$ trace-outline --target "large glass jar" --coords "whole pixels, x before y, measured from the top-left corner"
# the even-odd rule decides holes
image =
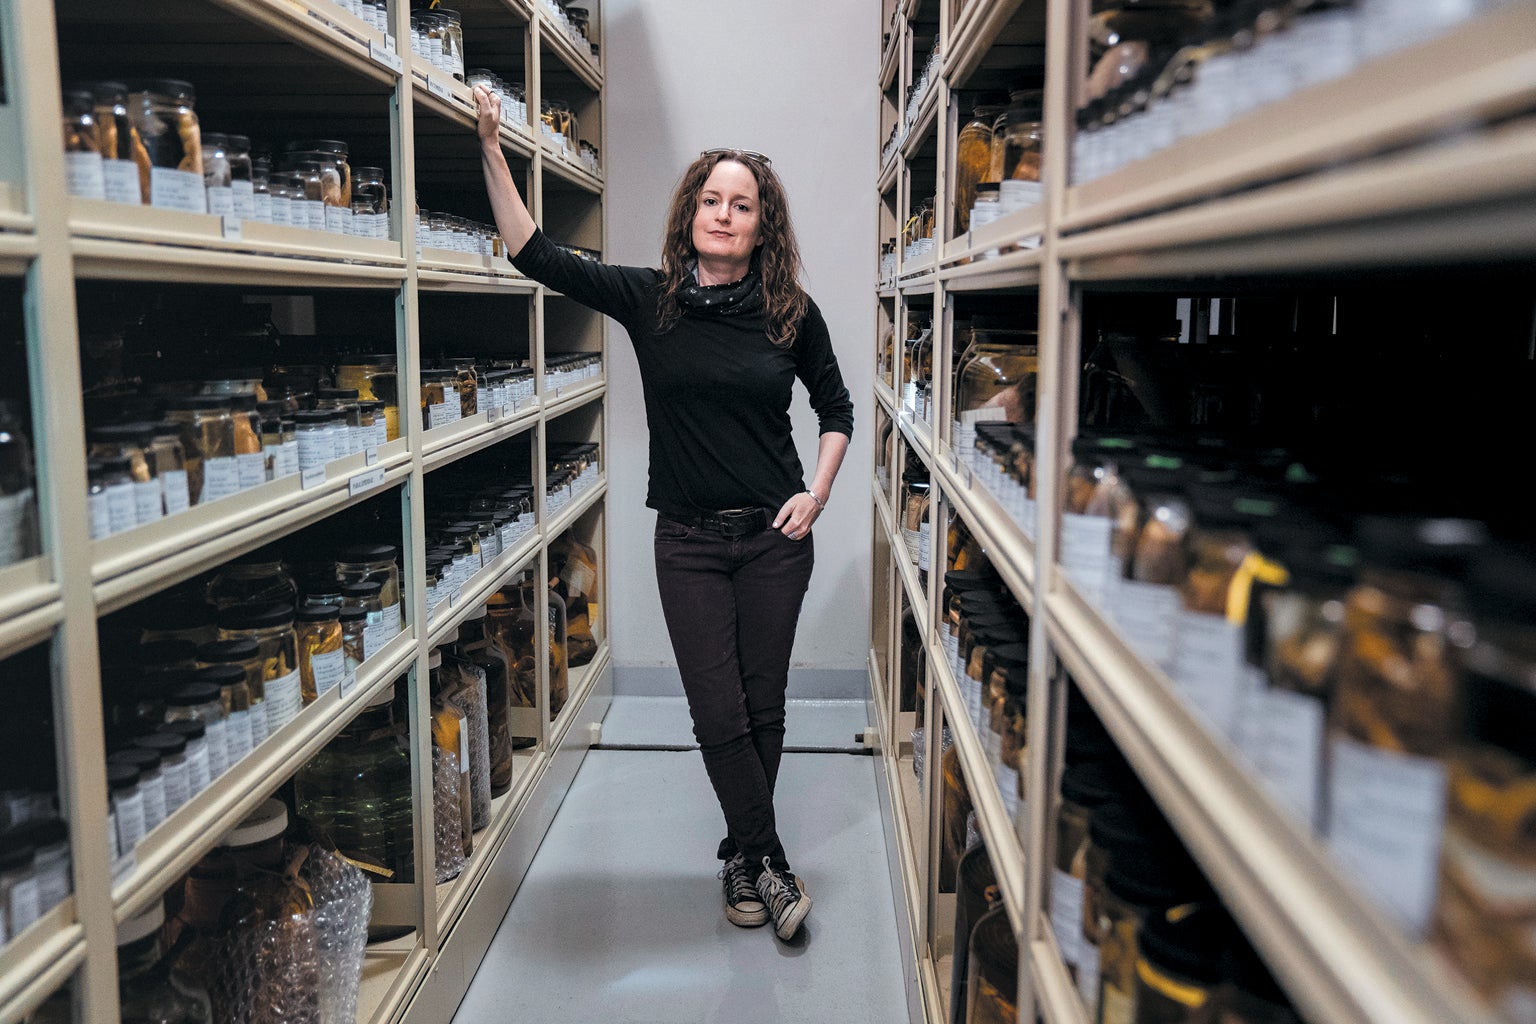
[[[237,469],[240,488],[244,490],[259,486],[266,481],[266,456],[263,449],[261,424],[257,396],[253,393],[229,395],[228,400],[233,428]]]
[[[345,656],[343,650],[338,606],[333,605],[300,607],[295,614],[302,699],[304,704],[312,703],[320,696],[341,684],[345,675]]]
[[[164,904],[157,899],[145,912],[126,920],[117,927],[117,950],[119,997],[121,1018],[124,1022],[153,1022],[157,1024],[212,1024],[212,1012],[207,991],[195,985],[182,973],[172,970],[171,960],[165,956],[159,939],[165,920]]]
[[[322,204],[320,229],[343,234],[349,233],[352,207],[352,179],[348,160],[349,146],[342,141],[321,139],[296,141],[289,144],[287,150],[289,158],[306,171],[316,170],[320,183],[320,200]],[[318,226],[311,220],[311,228]],[[312,168],[308,167],[309,162],[316,165]]]
[[[433,13],[438,16],[442,62],[442,69],[461,82],[465,80],[465,66],[462,21],[459,11],[443,8],[436,8]]]
[[[443,769],[456,775],[456,785],[443,788],[444,796],[450,789],[457,797],[457,809],[448,812],[447,820],[457,821],[459,828],[459,843],[465,857],[473,852],[473,814],[469,718],[451,698],[451,691],[457,682],[456,673],[445,670],[441,650],[433,650],[429,656],[429,689],[432,711],[432,735],[434,745],[443,751]]]
[[[959,860],[971,846],[972,819],[974,804],[960,760],[960,749],[958,745],[950,745],[940,756],[941,826],[938,874],[938,891],[942,893],[955,892]]]
[[[244,692],[237,695],[232,689],[227,695],[221,694],[233,731],[237,728],[249,736],[249,750],[258,745],[267,737],[264,664],[259,644],[254,639],[210,641],[197,647],[197,663],[199,668],[221,665],[235,665],[244,672]],[[246,724],[235,727],[236,716],[244,720]]]
[[[346,547],[338,552],[336,567],[337,578],[343,583],[379,582],[381,589],[379,595],[384,617],[385,639],[394,636],[402,627],[402,601],[398,565],[398,547],[386,544],[365,544]]]
[[[1529,551],[1499,545],[1476,558],[1468,581],[1475,636],[1455,636],[1465,677],[1464,726],[1449,763],[1449,799],[1432,936],[1487,1002],[1514,1022],[1526,1015],[1518,1008],[1536,1004],[1536,950],[1531,893],[1536,890],[1536,843],[1530,823],[1536,818],[1536,762],[1530,737],[1536,724],[1536,592],[1536,559]]]
[[[200,126],[195,110],[195,93],[191,84],[178,80],[162,79],[149,82],[129,97],[129,115],[144,154],[135,153],[141,167],[149,166],[149,203],[156,207],[198,213],[207,212]]]
[[[1355,536],[1362,560],[1358,583],[1346,603],[1344,652],[1339,664],[1337,693],[1329,726],[1328,838],[1332,851],[1361,884],[1415,937],[1426,934],[1434,905],[1448,791],[1448,757],[1461,737],[1466,714],[1464,683],[1453,648],[1454,637],[1469,635],[1462,578],[1468,559],[1485,543],[1482,525],[1464,520],[1368,518],[1359,522]]]
[[[1223,959],[1234,929],[1228,916],[1216,905],[1188,905],[1149,915],[1139,934],[1136,973],[1136,1024],[1175,1024],[1189,1019],[1208,1002],[1223,980]]]
[[[184,511],[191,505],[185,452],[177,424],[169,420],[148,424],[150,439],[148,451],[154,465],[154,474],[160,486],[164,515],[171,515]]]
[[[373,695],[361,712],[318,754],[299,769],[294,778],[296,814],[350,859],[387,873],[382,876],[392,883],[409,883],[414,876],[414,835],[412,805],[412,772],[403,734],[393,718],[395,687],[391,684]]]
[[[144,424],[130,424],[93,428],[87,434],[89,440],[88,457],[96,460],[128,459],[128,474],[133,487],[134,525],[145,525],[162,517],[163,504],[160,482],[156,479],[154,462],[146,450],[146,445],[151,442]]]
[[[297,597],[297,585],[276,551],[264,548],[243,555],[225,564],[209,582],[205,594],[208,603],[218,609],[241,605],[277,603],[293,604]]]
[[[537,731],[529,721],[532,710],[538,707],[537,655],[538,619],[530,585],[526,586],[516,585],[504,588],[487,601],[487,630],[493,645],[506,659],[509,666],[509,707],[513,709],[514,723],[519,719],[526,723],[523,728],[512,727],[512,741],[514,749],[529,748],[537,742]]]
[[[917,565],[923,570],[927,571],[931,544],[931,526],[929,514],[930,500],[930,482],[925,472],[918,467],[909,467],[903,478],[902,510],[900,514],[902,535],[905,542],[909,561]]]
[[[202,145],[204,180],[208,213],[221,216],[233,214],[234,206],[231,171],[227,148],[229,138],[222,133],[204,132],[201,139]]]
[[[956,180],[954,192],[954,205],[957,235],[969,230],[972,207],[975,203],[977,185],[986,179],[991,160],[992,124],[999,110],[994,106],[980,105],[974,108],[972,118],[963,126],[958,135],[956,153]]]
[[[216,396],[199,395],[173,397],[166,400],[166,417],[177,425],[185,457],[191,505],[203,504],[234,495],[240,491],[239,464],[237,458],[235,426],[227,400]]]
[[[1096,809],[1112,802],[1135,787],[1120,761],[1079,763],[1066,768],[1061,778],[1061,800],[1057,811],[1055,831],[1055,856],[1050,893],[1050,921],[1064,962],[1075,979],[1082,954],[1084,926],[1084,893],[1091,819]]]
[[[38,549],[33,461],[29,439],[22,429],[22,421],[16,406],[9,401],[0,399],[0,567],[36,555]]]
[[[102,201],[105,197],[104,167],[99,147],[94,96],[87,90],[65,90],[62,95],[63,105],[63,135],[67,191],[71,196]]]
[[[1097,932],[1099,956],[1099,977],[1096,1019],[1106,1024],[1134,1024],[1138,1019],[1137,967],[1142,929],[1148,918],[1160,917],[1175,907],[1192,907],[1196,900],[1209,898],[1209,891],[1188,856],[1169,833],[1162,844],[1119,847],[1105,875],[1103,896],[1097,921],[1090,924]]]
[[[1143,463],[1124,470],[1124,477],[1135,504],[1136,518],[1134,541],[1127,542],[1124,575],[1115,581],[1113,616],[1122,634],[1144,659],[1167,670],[1172,667],[1182,600],[1179,588],[1187,575],[1188,553],[1186,539],[1191,517],[1185,490],[1186,476],[1179,461],[1151,455]],[[1123,524],[1125,517],[1116,516],[1117,532]]]
[[[194,683],[218,686],[219,711],[226,750],[226,762],[231,768],[253,750],[252,703],[245,665],[233,662],[215,662],[202,665],[193,676]],[[262,713],[259,704],[253,713]]]
[[[1039,366],[1036,332],[1017,328],[999,319],[977,315],[971,322],[971,338],[957,370],[955,409],[956,417],[955,446],[963,457],[975,446],[975,425],[987,419],[1016,423],[1033,423],[1035,416],[1037,377]]]
[[[1000,904],[985,913],[976,924],[969,937],[966,1021],[970,1024],[1016,1024],[1019,1016],[1017,1000],[1019,951],[1006,907]]]
[[[1043,92],[1037,90],[1014,92],[1007,116],[1003,150],[1000,201],[1002,215],[1039,204],[1043,196],[1041,181],[1043,132],[1041,118]]]
[[[1179,842],[1154,808],[1115,800],[1095,808],[1090,821],[1083,894],[1082,934],[1077,975],[1078,988],[1090,1021],[1099,1019],[1101,945],[1106,924],[1107,876],[1112,866],[1124,861],[1131,868],[1151,851],[1154,856],[1181,850]]]
[[[148,179],[142,181],[136,151],[141,146],[133,132],[127,106],[128,89],[121,81],[96,82],[93,88],[98,147],[103,163],[105,197],[108,201],[141,206],[149,202]]]
[[[255,604],[228,607],[218,614],[218,639],[254,639],[260,644],[263,662],[264,694],[268,735],[274,733],[296,716],[303,705],[296,634],[294,628],[294,610],[292,604]]]
[[[219,684],[209,682],[194,682],[181,687],[166,695],[165,722],[190,721],[194,720],[203,723],[206,732],[210,777],[216,780],[230,766],[227,734]]]
[[[389,206],[387,178],[382,167],[360,167],[353,169],[353,184],[352,197],[354,214],[353,231],[360,236],[387,240],[389,236]],[[364,204],[361,217],[358,212],[360,200]]]
[[[1112,533],[1117,525],[1106,502],[1094,500],[1106,483],[1120,479],[1121,469],[1134,453],[1133,445],[1124,438],[1079,437],[1072,443],[1072,456],[1063,491],[1060,562],[1064,571],[1087,598],[1101,608],[1109,608],[1119,583],[1112,583],[1114,573]]]

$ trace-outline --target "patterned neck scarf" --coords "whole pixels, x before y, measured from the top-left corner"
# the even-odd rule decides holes
[[[691,312],[730,316],[748,315],[761,312],[764,307],[762,279],[755,263],[742,279],[729,283],[705,286],[698,283],[696,261],[690,268],[693,280],[677,291],[680,307]]]

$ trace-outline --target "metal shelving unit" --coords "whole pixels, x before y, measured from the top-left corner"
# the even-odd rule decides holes
[[[0,658],[47,643],[56,709],[60,799],[70,832],[74,895],[0,949],[0,1022],[18,1021],[65,985],[74,985],[79,1021],[117,1020],[115,924],[152,904],[237,821],[345,727],[370,695],[396,682],[411,687],[412,763],[429,776],[427,651],[477,603],[524,571],[548,579],[548,547],[569,530],[595,546],[606,568],[606,482],[601,479],[552,515],[539,510],[537,527],[429,618],[421,574],[425,548],[424,496],[438,467],[508,442],[529,450],[537,493],[544,493],[546,446],[553,438],[607,441],[606,379],[546,390],[543,371],[546,353],[604,350],[602,331],[546,334],[546,290],[499,261],[416,247],[412,196],[422,176],[457,172],[456,187],[478,187],[478,160],[467,174],[435,156],[444,143],[473,151],[473,107],[468,88],[427,67],[407,52],[409,4],[393,0],[386,35],[327,0],[159,0],[113,14],[76,0],[0,7],[6,101],[0,111],[0,274],[22,288],[43,554],[0,570]],[[501,297],[527,315],[537,394],[532,401],[427,431],[407,397],[398,440],[326,465],[324,472],[279,480],[103,540],[89,541],[76,284],[102,281],[322,291],[393,304],[401,396],[419,391],[421,295]],[[113,872],[106,845],[107,802],[97,619],[229,560],[383,494],[403,509],[405,630],[363,665],[353,685],[326,693],[152,832]],[[159,61],[194,79],[205,69],[211,109],[298,119],[296,132],[333,117],[336,135],[369,137],[386,153],[393,208],[390,242],[68,198],[59,139],[61,69],[96,68],[112,60],[136,67]],[[413,931],[367,949],[358,1024],[442,1024],[450,1019],[612,698],[612,672],[604,623],[593,662],[572,672],[566,709],[550,720],[547,672],[541,667],[536,745],[518,754],[514,785],[476,840],[476,855],[445,895],[429,882],[379,887],[374,909]],[[604,104],[602,63],[578,51],[543,6],[514,0],[470,0],[464,4],[471,56],[479,38],[516,56],[535,118],[544,77],[582,82],[594,112]],[[605,235],[604,180],[540,143],[531,125],[502,129],[502,146],[525,173],[531,207],[541,211],[550,189],[585,195],[576,243],[601,247]],[[320,103],[308,77],[355,84]],[[430,799],[416,811],[416,832],[431,835]],[[419,874],[432,878],[429,837]],[[250,81],[251,91],[218,88],[233,80]],[[417,779],[417,794],[431,794],[431,779]],[[590,128],[601,145],[601,115]],[[153,33],[152,49],[133,41]]]
[[[1306,1020],[1318,1024],[1484,1024],[1492,1018],[1430,952],[1410,941],[1342,872],[1319,841],[1281,809],[1226,742],[1213,736],[1158,669],[1139,658],[1104,615],[1066,580],[1056,559],[1061,480],[1076,427],[1083,295],[1096,287],[1366,271],[1536,257],[1536,127],[1536,4],[1499,5],[1436,38],[1364,63],[1341,78],[1309,87],[1085,184],[1069,185],[1076,91],[1090,9],[1084,0],[943,0],[937,16],[945,70],[936,90],[937,169],[927,144],[909,138],[875,183],[883,240],[910,215],[913,179],[938,180],[937,263],[905,261],[876,289],[877,321],[897,325],[896,380],[875,384],[875,406],[893,422],[896,455],[883,462],[895,477],[908,453],[929,471],[932,564],[942,567],[948,513],[962,519],[1031,619],[1027,798],[1010,822],[941,645],[940,580],[921,588],[899,529],[899,482],[876,478],[870,726],[880,731],[882,795],[912,948],[906,950],[914,1020],[945,1020],[942,929],[932,920],[936,771],[914,792],[909,731],[927,724],[930,766],[938,756],[932,732],[941,718],[951,729],[1020,949],[1019,1024],[1086,1024],[1087,1017],[1047,916],[1066,693],[1056,666],[1065,667]],[[951,431],[952,297],[1008,295],[1037,307],[1041,364],[1036,440],[1038,523],[1031,538],[955,451]],[[948,187],[955,136],[965,119],[958,97],[1045,72],[1043,202],[956,236]],[[934,320],[932,424],[902,405],[900,341],[913,304]],[[928,721],[899,707],[900,596],[912,600],[927,662]],[[874,87],[901,100],[915,73],[911,4],[887,0],[884,16],[898,18]]]

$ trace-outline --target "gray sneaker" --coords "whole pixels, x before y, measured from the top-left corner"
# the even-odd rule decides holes
[[[790,872],[779,872],[772,868],[769,858],[763,857],[763,869],[756,880],[756,890],[775,921],[775,934],[782,940],[789,940],[796,934],[811,908],[812,902],[801,880]]]
[[[756,927],[765,924],[768,919],[768,911],[765,905],[759,898],[758,890],[753,883],[751,873],[742,854],[738,853],[725,863],[718,877],[722,880],[726,917],[731,923],[740,927]]]

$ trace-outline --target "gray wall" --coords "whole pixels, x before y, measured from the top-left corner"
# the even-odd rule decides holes
[[[608,261],[657,266],[665,208],[684,167],[704,149],[731,145],[767,153],[786,185],[806,267],[805,284],[825,314],[856,409],[855,437],[828,506],[815,528],[817,565],[793,655],[792,696],[857,696],[865,687],[871,516],[870,502],[876,203],[870,184],[877,174],[878,3],[840,0],[606,0],[603,11],[607,75]],[[646,428],[635,360],[624,330],[610,323],[610,508],[612,634],[617,692],[681,692],[667,668],[676,665],[657,601],[651,538],[655,515],[645,507]],[[808,478],[815,461],[818,428],[799,386],[792,415]]]

